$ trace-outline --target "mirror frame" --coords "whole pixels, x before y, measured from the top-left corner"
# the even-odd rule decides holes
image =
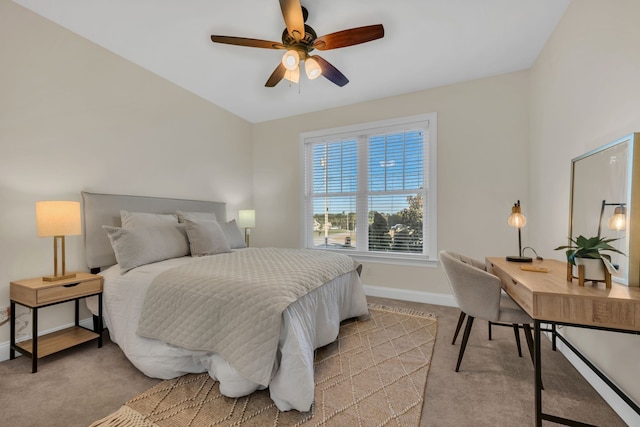
[[[569,238],[574,238],[573,232],[574,216],[574,206],[575,196],[578,192],[587,190],[582,189],[575,179],[576,167],[580,161],[622,144],[628,144],[627,183],[626,200],[619,201],[626,203],[626,235],[627,245],[622,249],[626,254],[627,265],[623,275],[614,277],[614,280],[628,286],[635,287],[640,287],[640,144],[640,133],[632,133],[594,150],[572,159],[571,167],[570,201],[569,224]]]

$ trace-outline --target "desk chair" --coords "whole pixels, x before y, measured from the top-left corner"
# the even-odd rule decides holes
[[[533,321],[506,293],[502,292],[501,285],[499,278],[487,272],[483,263],[450,251],[440,251],[440,259],[452,289],[455,301],[462,310],[454,337],[454,343],[465,316],[468,317],[455,371],[458,372],[466,347],[474,319],[478,318],[486,320],[493,324],[509,324],[513,326],[520,355],[519,328],[522,324],[531,357],[533,362],[533,338],[530,325]]]

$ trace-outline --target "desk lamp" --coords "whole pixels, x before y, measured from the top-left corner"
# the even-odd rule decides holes
[[[512,208],[512,212],[508,218],[507,222],[510,227],[517,228],[518,232],[518,237],[519,255],[515,256],[506,256],[507,261],[520,262],[532,262],[532,258],[528,257],[524,257],[522,252],[521,237],[521,228],[526,225],[526,218],[521,212],[520,201],[518,200]]]
[[[618,231],[624,230],[626,227],[626,203],[607,203],[606,200],[602,200],[601,208],[598,226],[598,238],[601,234],[601,228],[604,212],[606,206],[616,206],[614,210],[614,214],[607,221],[607,228],[611,230]]]

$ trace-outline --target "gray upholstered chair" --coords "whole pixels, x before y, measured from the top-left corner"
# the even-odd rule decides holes
[[[465,315],[468,316],[455,371],[458,371],[465,351],[471,329],[475,318],[483,319],[495,324],[501,323],[513,325],[516,336],[516,340],[519,346],[519,324],[523,327],[530,354],[533,361],[533,340],[530,325],[533,321],[508,295],[502,292],[500,279],[486,271],[483,264],[471,258],[449,251],[440,251],[440,260],[452,289],[456,302],[462,311],[454,337],[454,343]]]

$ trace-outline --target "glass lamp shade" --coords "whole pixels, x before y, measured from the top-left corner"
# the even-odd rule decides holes
[[[288,80],[293,83],[299,83],[300,71],[299,67],[297,67],[292,70],[287,70],[285,73],[284,78]]]
[[[77,235],[81,235],[81,218],[80,203],[72,201],[41,201],[36,203],[36,218],[37,232],[38,236],[43,237]]]
[[[322,70],[318,62],[312,57],[308,57],[305,61],[305,72],[308,78],[310,79],[314,79],[318,77],[322,74]]]
[[[523,228],[526,224],[526,217],[521,213],[521,209],[519,205],[514,205],[512,208],[512,212],[508,218],[507,222],[510,227],[519,228]]]
[[[282,58],[282,63],[287,70],[291,71],[298,68],[298,65],[300,60],[298,52],[292,49],[285,52]]]
[[[614,211],[614,215],[607,220],[607,227],[611,230],[620,231],[626,229],[626,208],[622,206],[617,206]]]

